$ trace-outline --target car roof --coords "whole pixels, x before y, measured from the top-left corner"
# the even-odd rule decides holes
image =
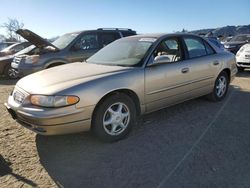
[[[116,28],[106,28],[108,29],[104,28],[97,28],[99,29],[85,30],[78,31],[66,33],[64,34],[78,34],[76,35],[86,32],[101,32],[105,31],[112,32],[135,32],[134,30],[130,29],[126,29],[120,28],[122,29]]]
[[[199,36],[194,34],[186,33],[153,33],[151,34],[141,34],[130,36],[128,37],[133,38],[154,38],[158,39],[162,37],[168,37],[183,36],[193,36],[201,38],[203,38]]]

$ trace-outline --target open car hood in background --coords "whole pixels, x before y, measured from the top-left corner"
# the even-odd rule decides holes
[[[35,45],[35,46],[39,48],[43,48],[49,46],[50,46],[56,49],[56,50],[60,50],[58,48],[51,43],[49,42],[45,39],[36,34],[31,31],[27,29],[20,29],[16,31],[16,33],[23,37],[23,38],[27,40],[31,43]]]

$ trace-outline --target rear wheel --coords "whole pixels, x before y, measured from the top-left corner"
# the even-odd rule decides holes
[[[5,67],[4,74],[5,76],[10,79],[17,79],[18,77],[18,71],[16,69],[12,68],[10,64],[9,64]]]
[[[208,98],[213,101],[219,101],[223,100],[223,99],[226,95],[228,90],[229,82],[229,78],[227,73],[223,71],[223,72],[220,73],[215,82],[215,83],[214,87],[213,92],[208,95]]]
[[[135,105],[133,101],[130,97],[125,94],[121,93],[111,95],[98,105],[93,117],[92,124],[92,129],[97,136],[102,140],[106,142],[113,142],[121,139],[125,137],[130,131],[135,121],[136,117],[136,109]]]

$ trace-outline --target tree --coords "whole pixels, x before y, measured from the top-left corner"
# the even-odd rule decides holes
[[[15,33],[17,30],[23,28],[24,24],[21,22],[20,22],[16,19],[8,18],[8,21],[6,22],[1,25],[0,26],[0,27],[5,28],[7,35],[8,42],[9,41],[20,41],[20,36]]]
[[[0,42],[2,42],[6,40],[5,36],[0,34]]]
[[[180,32],[185,33],[189,32],[187,31],[189,30],[185,30],[183,27],[183,30]]]

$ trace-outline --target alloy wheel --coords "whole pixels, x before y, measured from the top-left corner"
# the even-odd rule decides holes
[[[18,71],[12,68],[9,68],[8,71],[8,77],[14,79],[18,78]]]
[[[103,118],[103,127],[106,133],[112,136],[121,134],[127,127],[130,121],[130,113],[129,108],[125,104],[121,102],[117,102],[117,103],[111,105],[105,112]]]
[[[217,97],[221,98],[222,97],[223,97],[226,92],[228,83],[227,84],[227,80],[225,76],[223,75],[221,75],[217,82],[216,87],[216,93]]]

